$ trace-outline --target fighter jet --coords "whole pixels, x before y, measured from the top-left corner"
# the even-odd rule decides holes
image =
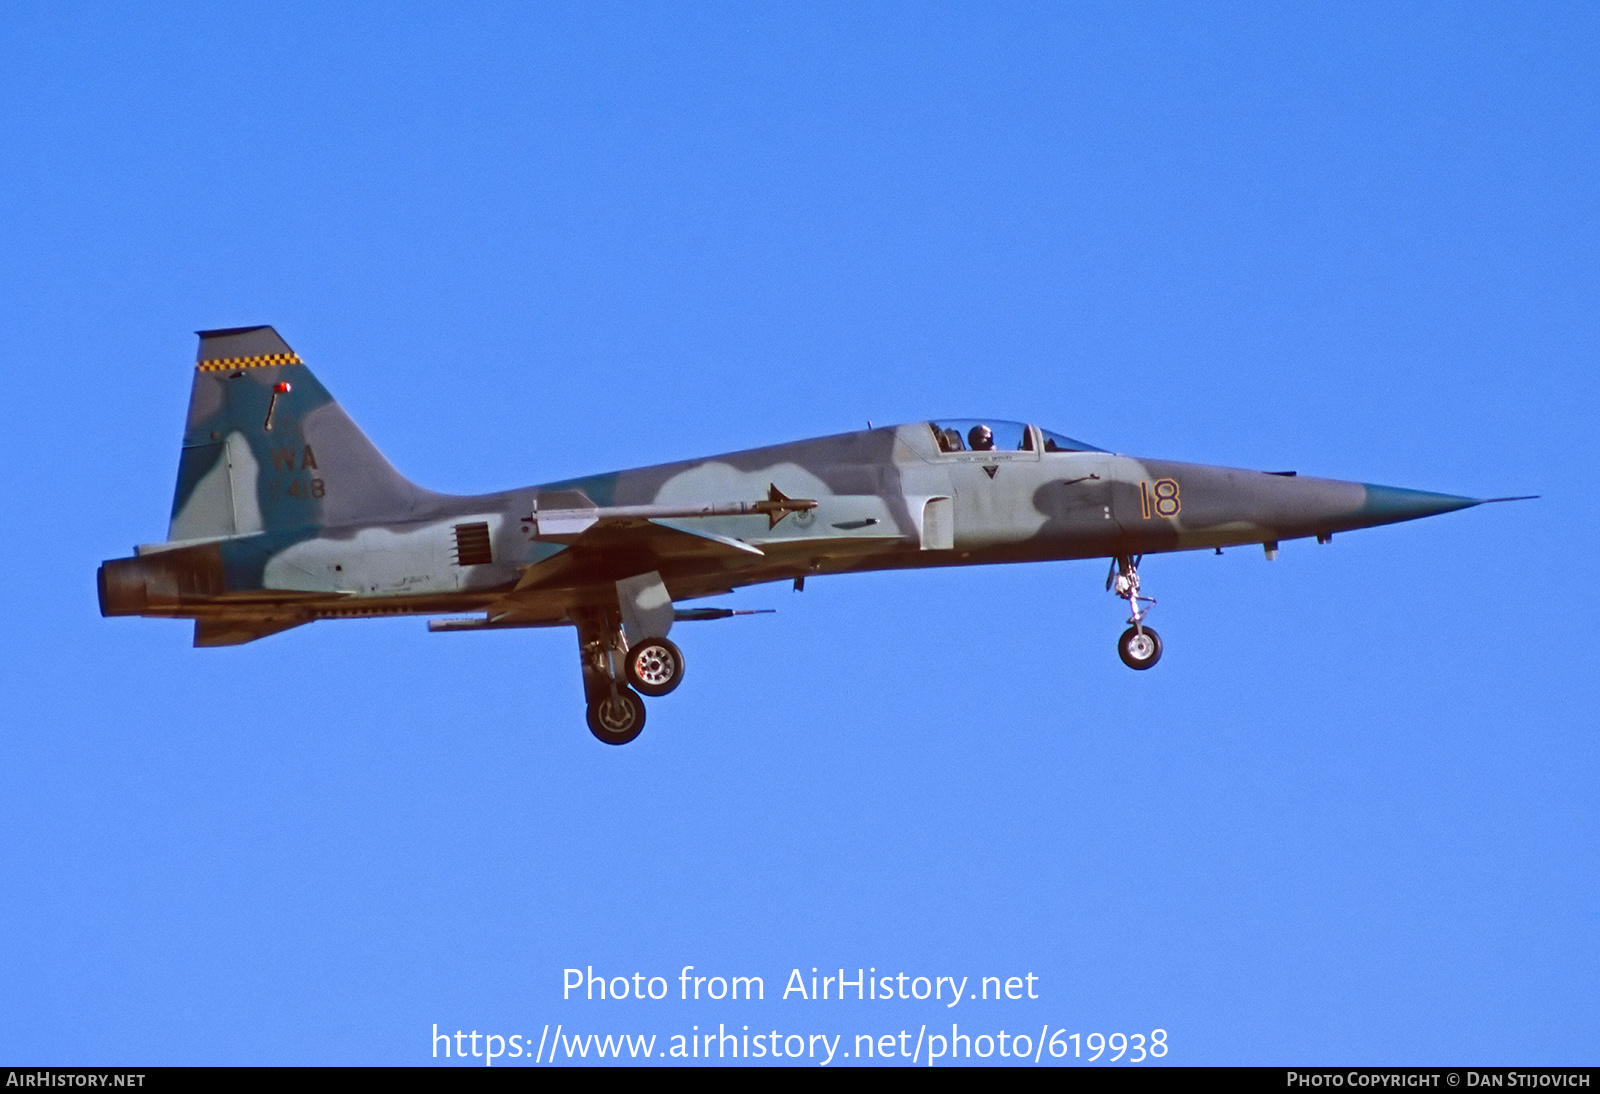
[[[679,607],[742,587],[849,572],[1090,558],[1110,559],[1107,587],[1129,607],[1117,652],[1128,667],[1147,671],[1162,658],[1162,641],[1145,619],[1154,601],[1141,590],[1139,566],[1144,554],[1261,544],[1270,560],[1281,542],[1406,521],[1496,501],[1343,481],[1123,456],[1031,424],[991,420],[922,421],[475,496],[444,495],[415,486],[391,466],[272,326],[201,331],[167,539],[100,565],[97,586],[102,615],[193,619],[195,647],[239,645],[317,620],[474,612],[429,623],[435,633],[571,625],[576,631],[589,729],[604,744],[634,741],[646,722],[642,696],[665,697],[685,678],[684,656],[668,636],[675,622],[751,614],[723,607]]]

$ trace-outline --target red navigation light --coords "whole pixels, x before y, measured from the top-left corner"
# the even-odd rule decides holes
[[[278,394],[282,394],[290,392],[292,386],[287,382],[278,382],[274,388],[274,393]]]

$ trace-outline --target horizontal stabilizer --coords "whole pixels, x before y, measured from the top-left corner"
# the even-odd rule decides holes
[[[198,648],[230,646],[243,644],[302,625],[309,620],[299,619],[252,619],[240,620],[218,619],[197,619],[195,625],[193,645]]]

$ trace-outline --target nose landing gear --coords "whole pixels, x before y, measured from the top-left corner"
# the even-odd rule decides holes
[[[1137,567],[1143,556],[1119,556],[1114,558],[1105,586],[1119,598],[1127,600],[1130,608],[1129,629],[1123,633],[1118,642],[1118,654],[1125,665],[1136,670],[1145,670],[1154,666],[1163,654],[1160,636],[1152,629],[1143,625],[1143,619],[1156,603],[1155,599],[1141,595],[1139,575]]]
[[[1152,629],[1145,627],[1131,627],[1121,635],[1118,644],[1118,650],[1121,660],[1129,667],[1138,670],[1148,669],[1158,662],[1162,653],[1162,644],[1158,634]]]

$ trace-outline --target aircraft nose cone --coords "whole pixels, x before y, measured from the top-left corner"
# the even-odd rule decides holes
[[[1369,484],[1362,484],[1365,491],[1365,501],[1355,517],[1365,525],[1384,524],[1421,518],[1475,506],[1481,503],[1481,499],[1423,491]]]

